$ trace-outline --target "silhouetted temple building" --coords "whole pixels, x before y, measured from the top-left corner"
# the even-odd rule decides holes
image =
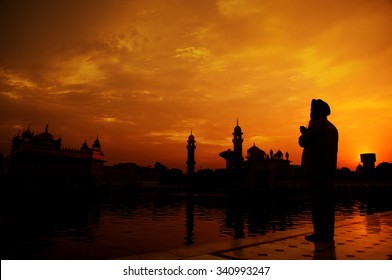
[[[247,150],[247,160],[244,160],[242,153],[243,133],[241,128],[238,124],[238,119],[237,124],[234,129],[232,141],[234,145],[233,150],[229,149],[219,154],[226,162],[226,170],[241,170],[249,173],[251,185],[260,184],[265,184],[271,180],[292,177],[296,170],[290,166],[289,155],[286,151],[285,155],[279,150],[275,153],[271,150],[268,154],[255,145],[255,144]]]
[[[12,148],[9,160],[9,166],[10,184],[19,185],[26,187],[49,188],[85,189],[99,186],[103,173],[104,154],[101,150],[101,145],[98,136],[90,148],[85,139],[80,148],[62,148],[62,138],[55,138],[48,130],[47,124],[43,133],[37,133],[31,132],[29,127],[21,135],[19,134],[12,139]]]
[[[187,174],[189,175],[194,174],[195,168],[195,148],[196,150],[195,141],[196,143],[195,138],[192,133],[192,130],[191,133],[189,136],[187,141],[188,143],[186,147],[188,151],[187,158],[187,163],[186,161],[187,167]]]

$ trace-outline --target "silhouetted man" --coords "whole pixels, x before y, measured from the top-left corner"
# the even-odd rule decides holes
[[[338,139],[338,132],[335,126],[327,120],[327,116],[330,115],[330,108],[327,103],[319,99],[318,100],[312,99],[311,106],[310,119],[308,128],[301,126],[300,131],[302,135],[299,138],[299,145],[304,148],[302,156],[302,168],[304,177],[309,193],[311,211],[314,230],[314,234],[306,236],[305,239],[311,241],[326,241],[333,240],[334,236],[334,202],[333,193],[334,177],[337,165]]]

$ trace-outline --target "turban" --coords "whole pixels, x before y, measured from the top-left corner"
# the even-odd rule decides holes
[[[320,99],[313,99],[311,103],[311,112],[312,116],[317,118],[322,117],[327,117],[331,113],[329,105],[327,103]]]

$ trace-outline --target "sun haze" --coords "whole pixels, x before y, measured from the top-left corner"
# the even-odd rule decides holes
[[[157,160],[169,167],[185,169],[187,138],[192,130],[196,140],[196,168],[224,168],[224,162],[217,154],[232,147],[231,138],[237,118],[244,133],[244,150],[255,144],[265,151],[281,149],[283,153],[289,152],[293,164],[300,164],[301,149],[298,145],[299,125],[307,125],[311,99],[316,98],[328,102],[332,112],[329,118],[340,131],[338,166],[354,169],[359,162],[359,153],[377,153],[377,162],[392,161],[391,131],[392,111],[392,2],[387,0],[299,1],[220,0],[186,1],[178,0],[158,1],[98,0],[94,1],[64,0],[20,1],[2,0],[0,6],[0,152],[9,155],[12,137],[30,125],[32,130],[41,132],[48,122],[52,134],[63,138],[63,146],[80,147],[86,138],[91,145],[98,133],[108,163],[135,162],[141,165],[153,165]]]

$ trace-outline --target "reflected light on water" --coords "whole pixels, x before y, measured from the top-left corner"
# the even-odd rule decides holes
[[[308,206],[303,200],[294,199],[262,200],[257,197],[213,195],[199,195],[158,192],[116,194],[94,199],[80,197],[49,199],[19,199],[15,201],[3,199],[0,213],[1,237],[1,251],[2,259],[104,259],[119,258],[135,254],[166,250],[252,236],[262,235],[266,233],[302,228],[311,224]],[[336,208],[336,219],[340,220],[355,216],[364,215],[363,203],[358,201],[339,202]],[[368,231],[373,231],[383,225],[368,224]]]

